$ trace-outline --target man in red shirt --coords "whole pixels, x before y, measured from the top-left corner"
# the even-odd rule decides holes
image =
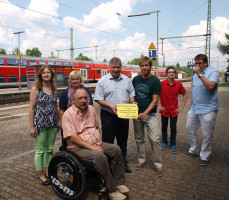
[[[170,128],[171,132],[170,139],[170,147],[172,151],[172,153],[176,153],[176,140],[177,128],[176,126],[178,113],[182,111],[185,105],[187,97],[187,94],[185,89],[181,83],[175,80],[176,69],[172,66],[171,66],[166,69],[166,74],[168,78],[168,79],[161,82],[162,88],[161,94],[160,97],[161,106],[158,105],[158,109],[161,114],[162,132],[162,143],[161,148],[163,151],[166,147],[168,142],[167,139],[167,134],[168,120],[170,117]],[[183,95],[183,99],[182,103],[180,107],[178,107],[178,97],[179,93]]]

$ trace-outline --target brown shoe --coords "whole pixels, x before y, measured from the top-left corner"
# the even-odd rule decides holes
[[[164,176],[163,175],[163,171],[162,167],[160,168],[158,168],[157,171],[157,175],[160,177]]]
[[[141,162],[139,162],[136,167],[136,169],[139,169],[144,167],[146,163],[144,162],[139,163]]]
[[[108,194],[109,195],[109,199],[112,200],[125,200],[127,197],[119,192],[117,189],[116,191]]]
[[[129,192],[130,190],[124,185],[119,185],[118,184],[117,189],[120,193],[125,194]]]

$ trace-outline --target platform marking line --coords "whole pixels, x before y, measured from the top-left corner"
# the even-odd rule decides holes
[[[31,150],[30,150],[17,155],[6,158],[2,160],[0,160],[0,164],[7,162],[11,160],[13,160],[17,158],[21,157],[28,154],[35,152],[35,149]],[[61,140],[57,140],[55,143],[55,145],[61,143]]]
[[[0,118],[1,119],[8,119],[9,118],[21,116],[29,114],[30,113],[20,113],[22,114],[12,115],[1,117]]]

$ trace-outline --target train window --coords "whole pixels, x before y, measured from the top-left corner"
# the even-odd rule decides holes
[[[62,65],[62,63],[58,61],[57,60],[56,65]]]
[[[9,65],[17,65],[18,61],[19,60],[11,59],[7,59],[8,66]]]
[[[45,61],[39,61],[40,66],[41,65],[45,65],[46,64]]]
[[[21,75],[21,82],[27,82],[27,78],[26,75]]]
[[[8,82],[17,82],[17,76],[8,76]]]
[[[54,62],[52,61],[48,61],[48,65],[54,65]]]
[[[4,60],[2,59],[0,59],[0,65],[4,65]]]
[[[0,76],[0,83],[5,83],[5,76]]]
[[[26,60],[22,59],[21,61],[21,65],[23,65],[27,66],[27,64]]]
[[[64,62],[64,66],[69,66],[69,63],[68,62]]]
[[[101,70],[97,70],[97,74],[101,74]]]
[[[37,65],[36,61],[32,60],[29,60],[31,66],[32,65]]]

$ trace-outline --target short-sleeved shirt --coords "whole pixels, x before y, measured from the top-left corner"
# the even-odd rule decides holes
[[[148,107],[151,103],[153,99],[153,95],[160,95],[161,93],[161,85],[160,80],[156,77],[152,75],[147,79],[143,79],[142,76],[143,75],[139,75],[133,78],[133,85],[136,93],[135,100],[138,104],[139,109],[139,113],[143,113]],[[157,112],[157,108],[156,107],[149,112],[151,113],[155,113]]]
[[[110,73],[101,78],[97,83],[95,93],[94,100],[104,100],[110,104],[114,106],[119,103],[129,103],[129,98],[135,96],[135,92],[132,84],[130,80],[127,76],[120,74],[120,75],[117,81]],[[107,111],[113,114],[113,112],[108,108],[101,105],[100,104],[101,108],[102,109]]]
[[[65,138],[67,142],[67,148],[73,148],[77,146],[69,141],[69,137],[76,134],[77,135],[82,139],[90,144],[95,145],[99,145],[103,142],[102,141],[100,133],[97,128],[98,128],[100,124],[100,120],[98,116],[96,115],[96,111],[94,107],[90,105],[88,105],[88,109],[86,115],[83,115],[83,114],[80,109],[79,109],[74,105],[73,105],[65,111],[63,117],[62,121],[63,133],[63,138]]]
[[[68,103],[68,92],[69,88],[65,88],[67,89],[63,90],[59,99],[59,108],[65,111],[66,109],[67,111],[68,105],[67,107]],[[93,103],[93,102],[90,90],[86,87],[82,87],[85,89],[89,96],[88,103],[88,105],[92,105]]]
[[[193,103],[191,107],[192,112],[193,112],[196,114],[206,114],[212,111],[218,111],[218,93],[219,77],[219,72],[209,67],[207,67],[202,73],[209,81],[213,81],[217,84],[214,90],[212,91],[211,91],[205,87],[199,77],[195,74],[194,73],[193,80],[193,91],[192,93]]]
[[[160,98],[161,106],[166,108],[165,109],[161,114],[165,117],[174,117],[178,115],[178,113],[174,110],[178,108],[178,95],[181,94],[185,94],[186,92],[185,88],[183,87],[182,83],[179,82],[175,80],[173,81],[172,85],[169,84],[168,79],[161,82],[161,84],[162,88]]]

